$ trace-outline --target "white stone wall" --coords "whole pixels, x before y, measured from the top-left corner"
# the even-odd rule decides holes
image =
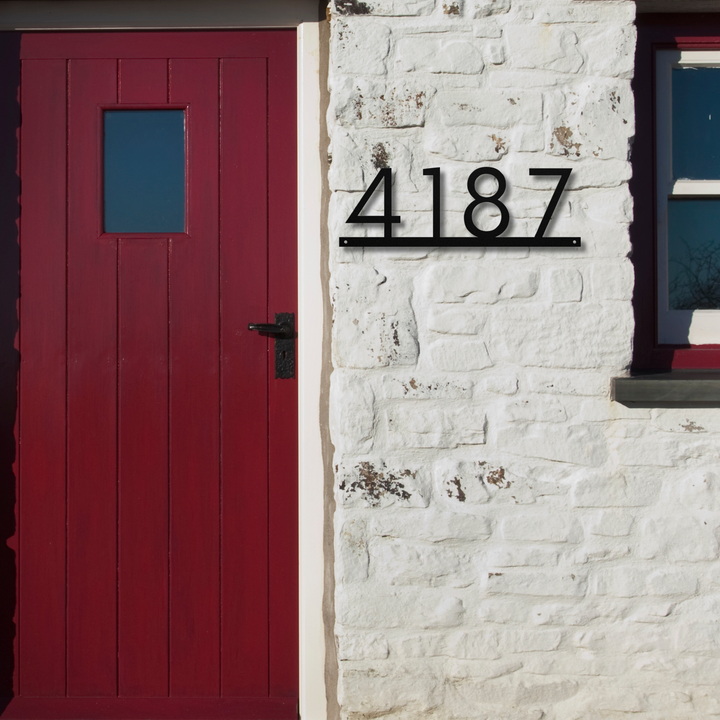
[[[720,471],[720,413],[715,410],[630,410],[609,400],[610,378],[625,373],[631,360],[633,276],[628,229],[631,218],[629,147],[635,131],[631,90],[635,40],[633,3],[625,0],[333,0],[329,79],[331,291],[334,312],[331,424],[336,480],[336,632],[339,662],[339,697],[343,718],[510,720],[621,718],[704,718],[720,714]],[[532,167],[572,167],[571,183],[548,234],[582,236],[582,250],[338,249],[340,235],[378,234],[377,226],[346,226],[345,220],[380,167],[393,167],[395,211],[404,218],[395,235],[430,235],[431,185],[422,168],[442,167],[444,235],[465,235],[466,179],[473,168],[489,165],[503,170],[510,186],[503,199],[515,220],[507,235],[534,235],[556,180],[528,176]]]

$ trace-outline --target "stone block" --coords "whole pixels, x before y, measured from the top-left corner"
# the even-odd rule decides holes
[[[447,126],[483,126],[493,128],[509,128],[519,125],[534,125],[542,121],[542,96],[540,92],[524,90],[520,92],[509,90],[486,88],[473,88],[439,91],[433,104],[439,111],[441,123]]]
[[[660,479],[639,475],[627,477],[621,474],[599,471],[594,472],[584,471],[571,478],[573,485],[571,496],[572,504],[576,507],[616,507],[620,508],[639,507],[650,505],[657,499],[661,486]]]
[[[430,345],[429,352],[432,364],[437,370],[452,372],[465,372],[484,369],[493,365],[485,343],[481,340],[438,340]]]
[[[375,415],[374,394],[366,379],[353,374],[336,371],[331,377],[330,402],[331,421],[335,430],[335,447],[340,452],[367,452],[372,448],[374,440],[374,423]]]
[[[333,89],[333,111],[338,122],[347,127],[366,127],[389,128],[421,126],[425,123],[426,105],[436,90],[425,83],[410,82],[391,84],[380,82],[372,78],[345,78],[343,82]]]
[[[330,53],[333,58],[334,72],[338,74],[357,75],[383,75],[386,71],[386,59],[389,53],[391,32],[389,27],[384,23],[364,18],[360,20],[348,20],[338,19],[331,24],[331,46]]]
[[[441,40],[436,40],[425,37],[410,37],[401,39],[398,43],[396,54],[396,69],[403,72],[423,71],[438,74],[450,74],[454,73],[476,75],[483,71],[484,64],[481,52],[474,43],[461,41]]]
[[[577,35],[571,29],[549,25],[509,25],[505,27],[505,38],[508,45],[508,54],[516,68],[541,68],[566,73],[575,73],[582,67],[584,60],[577,47],[578,41]]]
[[[638,550],[639,556],[646,559],[656,559],[672,562],[694,562],[715,560],[718,556],[718,542],[713,531],[715,528],[704,521],[691,516],[673,515],[674,516],[657,517],[644,519],[640,525],[640,542]]]
[[[504,518],[501,523],[501,533],[503,538],[508,541],[550,542],[554,543],[577,542],[582,539],[582,531],[577,522],[567,515],[544,512],[540,514],[515,514]]]
[[[339,465],[336,474],[341,501],[344,507],[386,507],[396,505],[407,507],[426,507],[428,503],[428,492],[422,471],[418,466],[399,463],[388,465],[384,460],[361,460],[354,463],[350,462]]]

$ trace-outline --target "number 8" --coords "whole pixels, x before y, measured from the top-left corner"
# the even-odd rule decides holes
[[[504,175],[498,169],[487,167],[477,169],[470,174],[467,184],[468,193],[475,199],[467,207],[464,214],[464,224],[468,231],[477,238],[492,238],[497,237],[505,231],[509,224],[509,212],[507,208],[499,199],[504,193],[506,189],[506,181]],[[474,224],[473,215],[475,208],[485,203],[489,203],[495,206],[500,210],[501,216],[500,222],[496,228],[486,231],[480,229]],[[481,196],[476,189],[476,180],[483,175],[491,175],[498,181],[498,189],[492,196]]]

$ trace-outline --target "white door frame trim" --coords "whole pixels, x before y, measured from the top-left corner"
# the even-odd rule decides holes
[[[320,144],[321,81],[320,76],[320,34],[318,21],[299,22],[312,16],[311,7],[317,7],[315,0],[281,0],[280,5],[262,0],[235,2],[231,0],[154,0],[141,3],[135,7],[152,5],[155,12],[152,23],[145,19],[127,23],[117,16],[123,0],[64,0],[52,2],[37,0],[0,2],[0,30],[137,29],[141,27],[156,29],[266,27],[297,27],[298,137],[298,343],[297,347],[299,450],[298,487],[299,537],[299,711],[301,720],[325,720],[328,716],[325,673],[325,632],[322,609],[324,581],[323,529],[324,523],[324,472],[320,420],[321,381],[324,326],[321,249],[322,175]],[[207,21],[198,23],[196,13],[187,14],[189,3],[196,8],[204,5]],[[222,22],[223,11],[229,12],[228,23]],[[243,22],[242,12],[247,13],[248,21]],[[169,14],[173,7],[180,11]]]
[[[325,676],[325,633],[322,609],[324,581],[323,533],[324,521],[324,474],[320,419],[321,376],[324,327],[321,250],[322,176],[320,145],[320,40],[318,23],[304,23],[298,26],[298,300],[299,330],[298,334],[299,472],[298,498],[299,524],[299,615],[300,718],[304,720],[324,720],[327,715]]]

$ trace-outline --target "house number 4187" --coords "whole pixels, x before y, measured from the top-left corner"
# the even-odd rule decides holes
[[[467,183],[468,192],[472,199],[464,211],[464,225],[472,237],[440,237],[440,213],[441,185],[440,167],[423,169],[423,174],[432,177],[432,236],[399,238],[392,235],[393,225],[401,222],[401,216],[393,215],[391,186],[392,180],[392,169],[382,167],[345,222],[352,224],[382,224],[384,233],[382,237],[340,237],[341,247],[420,247],[424,246],[445,247],[581,247],[581,237],[544,237],[545,233],[571,173],[571,169],[545,168],[533,168],[528,171],[531,176],[558,176],[558,182],[534,237],[500,237],[508,227],[510,220],[509,210],[501,200],[507,186],[506,178],[499,169],[488,167],[478,168],[469,175]],[[500,211],[500,220],[496,227],[490,230],[482,230],[476,226],[473,215],[474,211],[483,204],[490,204]],[[383,186],[383,213],[379,215],[365,215],[361,213],[382,182]],[[492,195],[480,195],[477,189],[477,181],[484,175],[492,176],[497,181],[497,189]]]

